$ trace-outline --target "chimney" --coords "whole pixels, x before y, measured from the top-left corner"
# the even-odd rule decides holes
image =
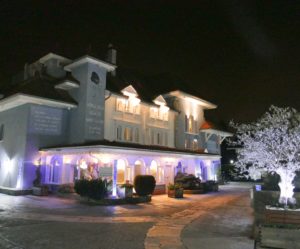
[[[117,50],[115,49],[111,43],[108,45],[107,58],[106,57],[107,62],[108,62],[114,65],[116,65],[117,54]],[[115,70],[111,72],[112,76],[115,76],[116,74],[116,70]]]

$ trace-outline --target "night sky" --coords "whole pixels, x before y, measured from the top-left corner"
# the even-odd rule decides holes
[[[207,111],[206,115],[209,119],[219,123],[226,123],[232,119],[239,122],[251,121],[257,118],[272,104],[280,106],[292,106],[300,111],[300,1],[243,1],[239,0],[213,1],[142,1],[96,1],[15,1],[0,1],[0,78],[2,88],[9,84],[9,77],[16,72],[22,70],[25,62],[33,62],[50,51],[74,59],[88,53],[104,60],[108,43],[114,44],[118,51],[117,65],[132,68],[146,74],[168,73],[184,80],[177,83],[184,89],[183,83],[197,95],[218,105],[218,110]]]

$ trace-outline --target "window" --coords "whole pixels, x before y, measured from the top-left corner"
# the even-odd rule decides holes
[[[169,115],[168,114],[170,113],[166,112],[165,112],[163,116],[163,120],[166,121],[168,121],[168,117]]]
[[[185,147],[186,149],[189,148],[189,139],[187,137],[185,140]]]
[[[162,167],[160,165],[158,168],[158,181],[159,183],[163,183],[164,181],[164,172]]]
[[[135,142],[138,143],[139,141],[139,129],[137,128],[135,128],[135,133],[134,138],[135,136]]]
[[[128,141],[132,141],[132,128],[126,127],[124,130],[124,140]]]
[[[194,127],[194,120],[192,115],[190,115],[188,121],[188,132],[192,133],[193,131],[194,133],[193,125]]]
[[[161,142],[161,138],[160,133],[157,133],[157,143],[159,146]]]
[[[119,125],[117,128],[117,140],[122,140],[122,127]]]
[[[195,150],[199,149],[198,148],[198,139],[194,138],[196,139],[193,139],[192,145],[192,149]]]
[[[124,111],[125,107],[125,104],[126,100],[118,98],[117,97],[117,102],[116,107],[117,111]]]
[[[158,109],[154,107],[151,107],[150,110],[150,118],[152,118],[156,119],[158,116]]]
[[[150,168],[150,175],[151,175],[156,178],[155,179],[157,178],[157,172],[158,166],[157,162],[153,160],[151,163]]]
[[[151,144],[154,144],[154,131],[152,129],[151,134]]]
[[[186,114],[185,116],[185,130],[187,133],[188,129],[188,118]]]
[[[139,160],[135,162],[134,167],[134,172],[135,176],[139,175],[143,175],[145,172],[145,167],[143,162]]]
[[[136,114],[140,114],[140,104],[139,106],[140,100],[138,98],[132,97],[128,99],[117,98],[116,106],[116,110],[119,111],[132,113]]]
[[[164,145],[167,146],[168,146],[168,134],[169,133],[165,132],[165,136]]]
[[[50,164],[49,168],[48,181],[50,183],[58,183],[59,181],[59,167],[60,165],[58,161],[56,160],[55,160]]]
[[[4,133],[4,124],[1,124],[0,127],[0,141],[3,141]]]
[[[197,124],[196,120],[193,119],[195,118],[191,115],[189,115],[189,118],[186,114],[185,116],[185,131],[190,133],[194,133],[195,132],[195,128]]]
[[[152,107],[150,109],[150,118],[157,119],[161,120],[168,121],[168,112],[169,108],[165,106],[161,106],[160,108]]]
[[[123,160],[118,160],[117,163],[117,184],[121,184],[125,182],[125,166],[126,168],[125,161]]]
[[[131,167],[127,167],[126,170],[126,180],[130,182],[131,182]]]

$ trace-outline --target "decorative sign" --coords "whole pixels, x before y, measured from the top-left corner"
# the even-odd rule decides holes
[[[100,79],[98,74],[96,72],[92,72],[91,79],[92,82],[96,84],[99,84],[100,83]]]
[[[103,135],[102,132],[104,122],[103,121],[103,116],[104,110],[103,106],[102,106],[98,104],[88,103],[87,106],[86,120],[87,128],[87,132],[89,136],[93,136],[95,135],[99,136]]]
[[[61,135],[62,121],[62,114],[63,116],[62,110],[48,107],[40,106],[31,106],[29,122],[29,132],[34,134],[49,135]]]
[[[100,172],[99,173],[100,177],[112,177],[113,175],[113,170],[112,166],[107,166],[109,167],[100,167],[99,170]]]

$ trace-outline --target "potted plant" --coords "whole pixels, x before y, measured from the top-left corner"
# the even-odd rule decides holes
[[[183,198],[183,192],[184,190],[181,184],[175,183],[177,184],[169,184],[168,187],[168,197],[175,198]]]
[[[132,198],[133,196],[133,186],[134,185],[130,184],[127,180],[126,183],[119,186],[119,194],[118,192],[119,197],[124,198]]]
[[[33,195],[41,196],[45,196],[48,195],[48,186],[42,185],[41,184],[41,173],[40,166],[39,164],[36,168],[36,177],[34,181],[33,180],[33,185],[32,189]]]

